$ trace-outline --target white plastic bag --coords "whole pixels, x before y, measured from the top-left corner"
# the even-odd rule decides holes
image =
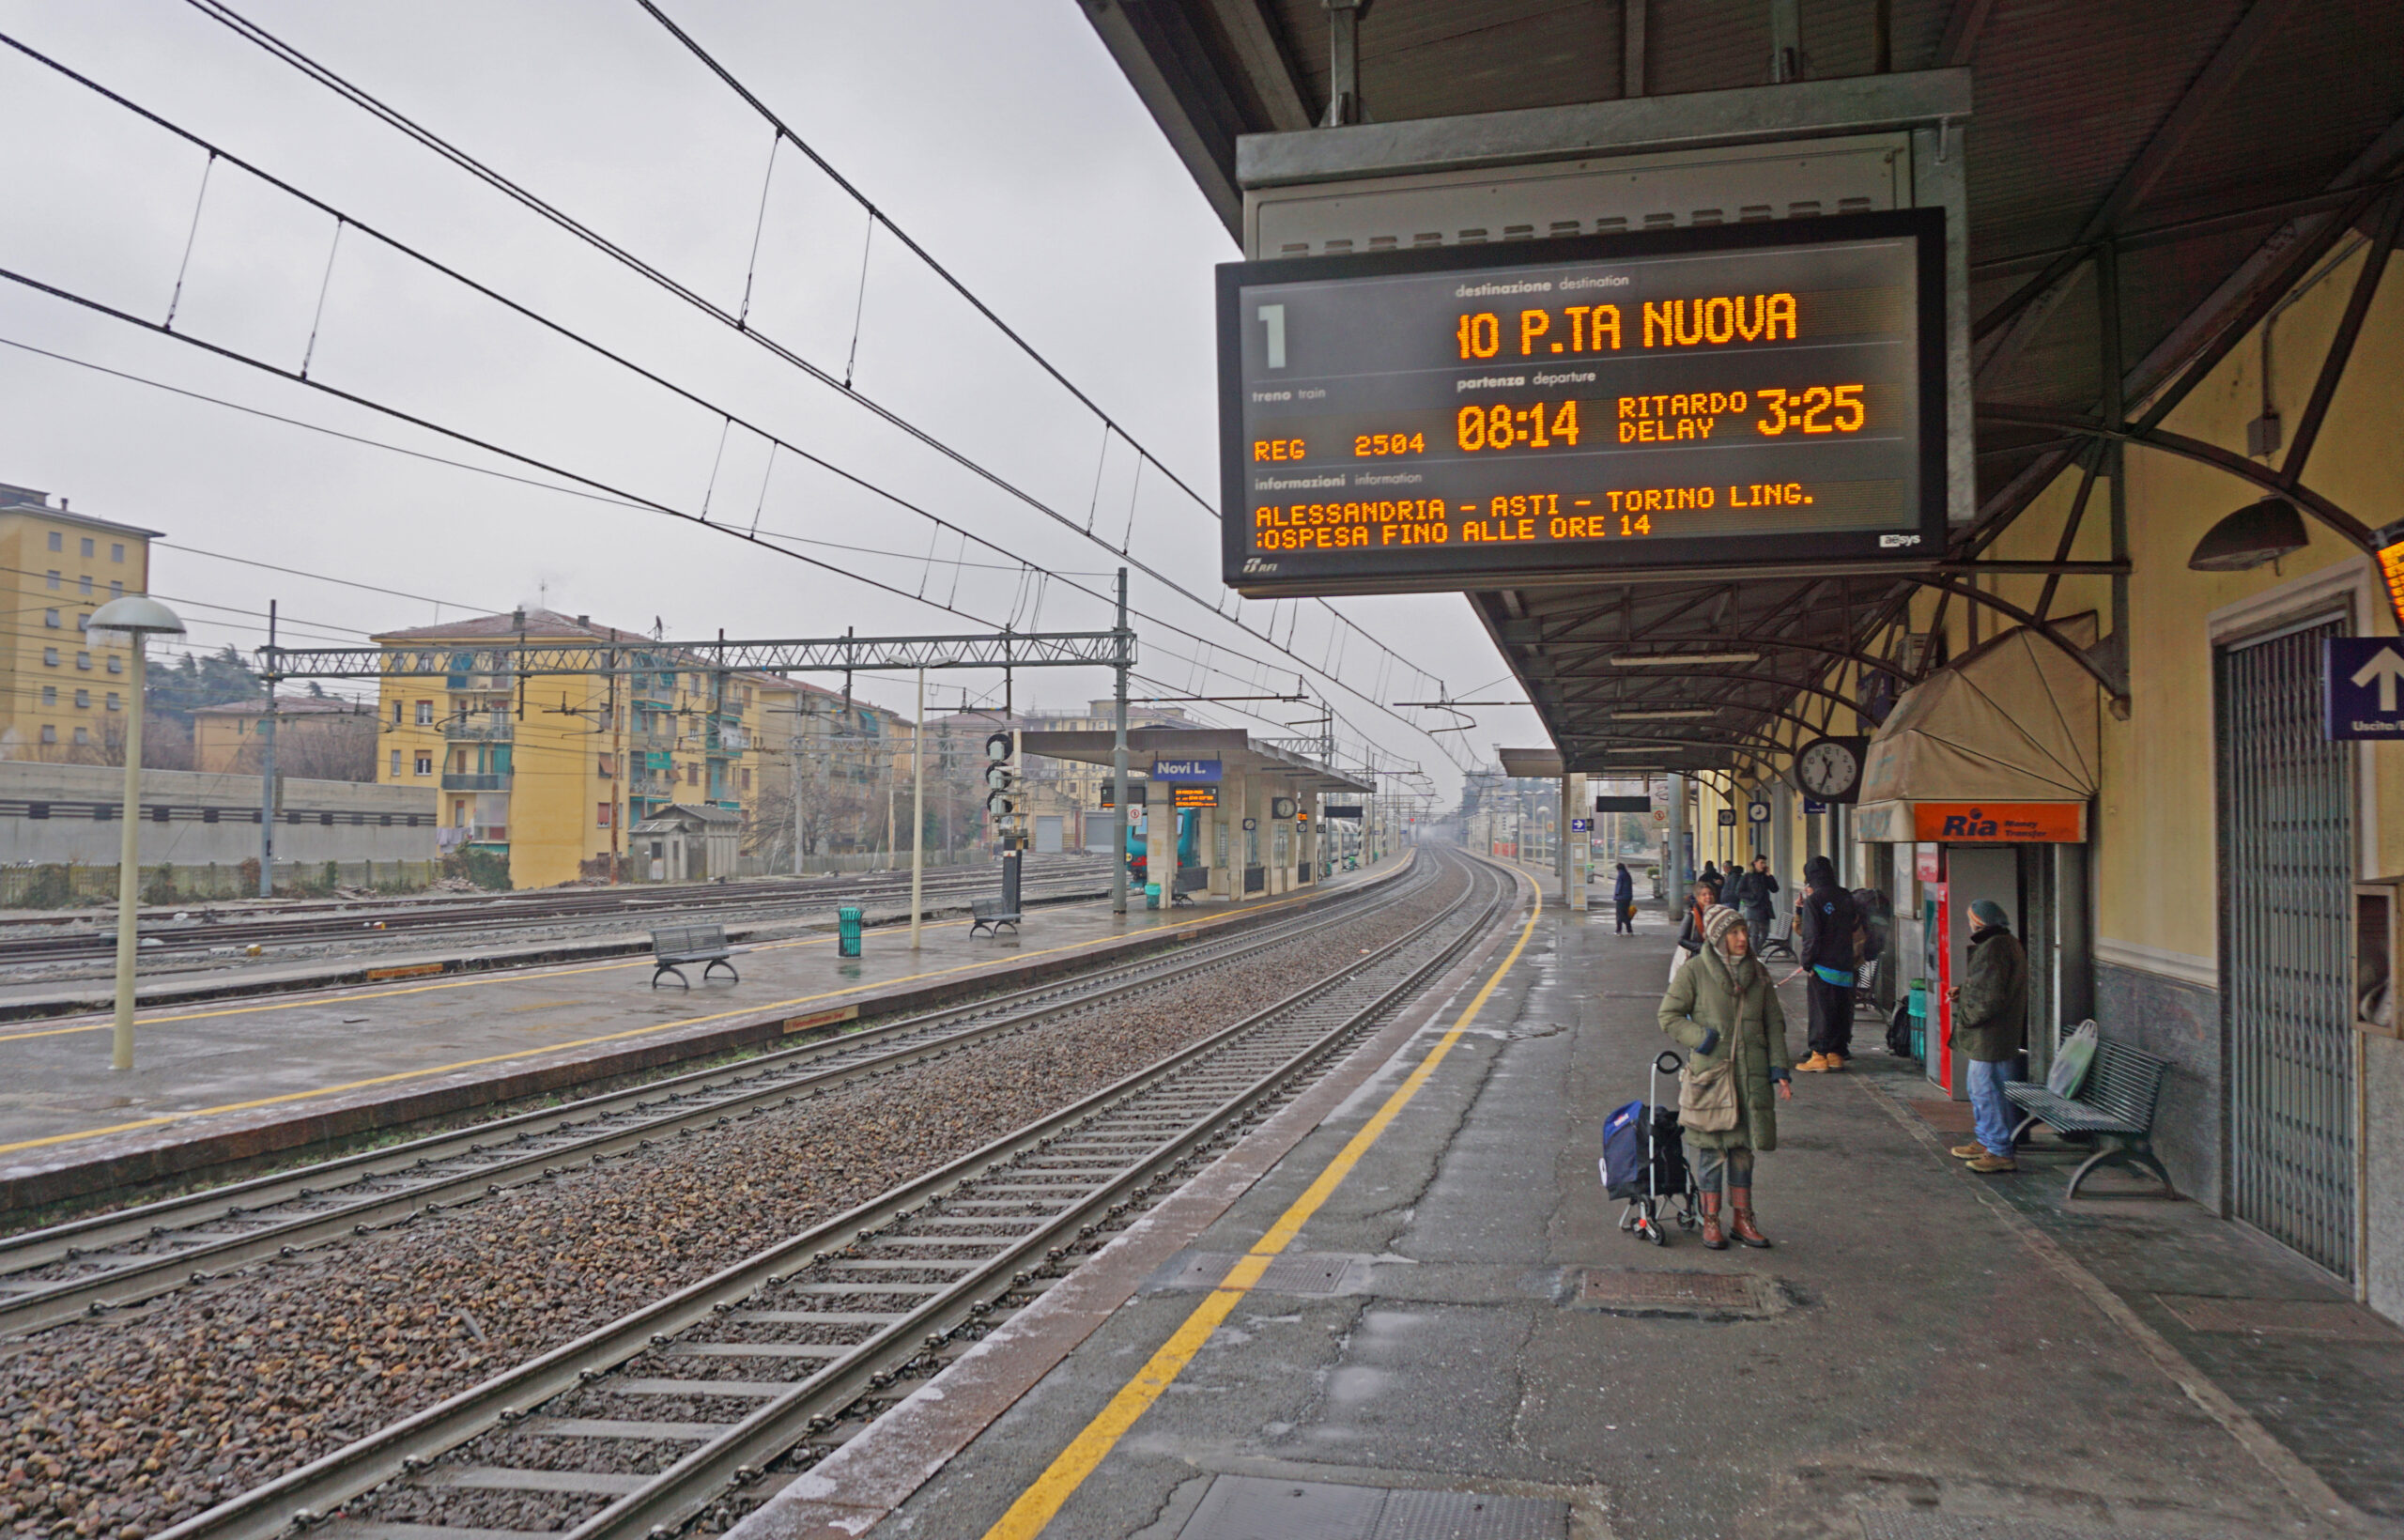
[[[2075,1097],[2092,1064],[2099,1040],[2099,1027],[2095,1021],[2088,1019],[2058,1045],[2047,1076],[2047,1088],[2055,1094],[2066,1098]]]

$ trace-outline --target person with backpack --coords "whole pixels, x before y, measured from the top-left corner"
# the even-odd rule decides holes
[[[1771,872],[1767,855],[1757,855],[1749,868],[1737,875],[1728,901],[1745,918],[1751,933],[1764,945],[1769,937],[1773,914],[1773,901],[1781,886]]]
[[[1633,877],[1625,862],[1616,863],[1612,892],[1612,900],[1616,925],[1615,933],[1632,934],[1635,908]]]
[[[1699,1127],[1682,1113],[1685,1141],[1697,1154],[1696,1174],[1704,1243],[1708,1249],[1726,1249],[1730,1236],[1747,1247],[1766,1248],[1772,1244],[1756,1224],[1752,1197],[1755,1155],[1777,1148],[1776,1099],[1792,1099],[1792,1056],[1786,1041],[1785,1021],[1773,980],[1753,955],[1746,921],[1732,908],[1715,904],[1707,910],[1703,926],[1705,945],[1694,961],[1675,973],[1657,1014],[1661,1029],[1689,1053],[1684,1077],[1708,1079],[1722,1071],[1734,1092],[1734,1126],[1717,1130]],[[1729,1226],[1721,1225],[1723,1180]]]
[[[1980,899],[1970,905],[1971,928],[1964,982],[1951,987],[1953,1051],[1966,1061],[1968,1091],[1974,1116],[1975,1140],[1949,1151],[1980,1175],[2017,1171],[2012,1140],[2013,1114],[2002,1088],[2011,1079],[2025,1031],[2028,989],[2028,969],[2025,950],[2011,931],[2006,911],[1992,899]]]
[[[1825,855],[1814,855],[1805,865],[1806,892],[1797,906],[1798,958],[1807,974],[1811,1055],[1795,1068],[1801,1072],[1842,1072],[1850,1055],[1856,969],[1859,959],[1859,914],[1854,899],[1838,882],[1833,863]]]

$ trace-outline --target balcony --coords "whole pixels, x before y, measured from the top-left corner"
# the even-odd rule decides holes
[[[454,717],[446,718],[443,723],[443,732],[446,740],[478,742],[512,742],[514,737],[514,718],[501,714],[489,714],[482,716]]]
[[[475,792],[485,793],[509,791],[513,777],[507,774],[468,773],[445,771],[441,778],[441,789],[445,792]]]

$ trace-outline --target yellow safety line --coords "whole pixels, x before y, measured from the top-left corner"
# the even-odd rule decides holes
[[[554,1044],[525,1046],[512,1052],[249,1101],[171,1114],[0,1145],[0,1154],[158,1127],[192,1119],[314,1099],[545,1054],[601,1044],[759,1012],[772,1011],[885,987],[989,966],[992,958],[779,1001]],[[1303,893],[1188,923],[1199,926],[1217,926],[1239,916],[1303,901],[1315,895]],[[1091,946],[1093,938],[1015,954],[1018,958],[1038,957]]]
[[[984,1535],[984,1540],[1033,1540],[1144,1413],[1157,1401],[1238,1304],[1436,1070],[1522,953],[1543,911],[1541,887],[1533,911],[1514,946],[1451,1027],[1392,1095],[1156,1352]]]

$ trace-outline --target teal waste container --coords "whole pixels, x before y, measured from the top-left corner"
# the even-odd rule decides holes
[[[854,904],[839,905],[839,957],[856,958],[862,956],[862,935],[864,910],[861,906]]]
[[[1161,886],[1157,883],[1147,883],[1144,887],[1146,910],[1158,910],[1161,906]]]

